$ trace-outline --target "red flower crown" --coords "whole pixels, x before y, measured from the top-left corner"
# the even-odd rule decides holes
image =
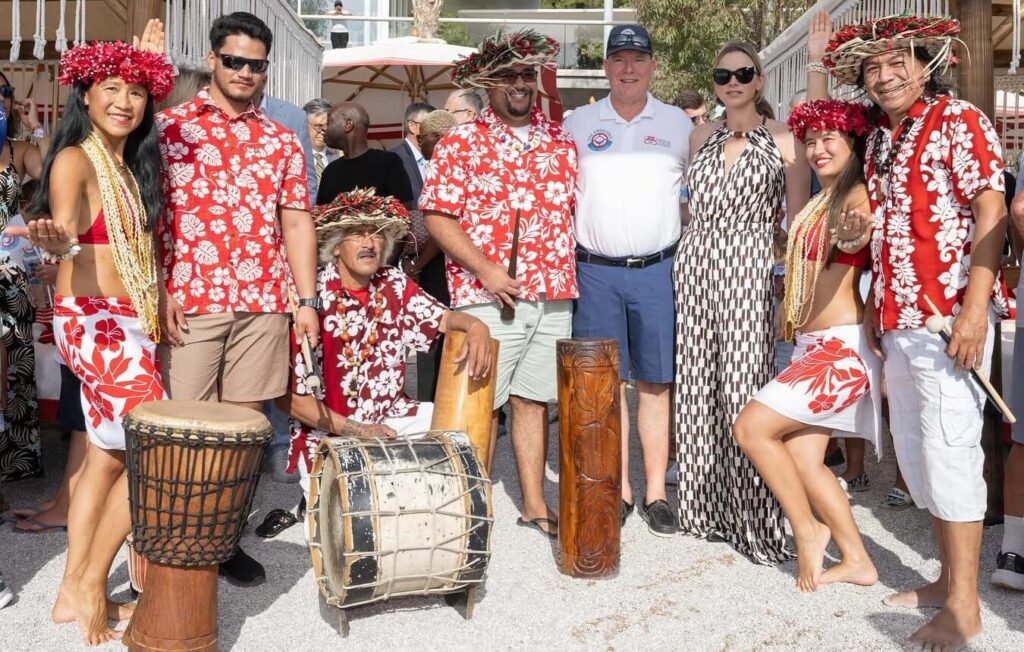
[[[807,130],[824,131],[834,130],[857,136],[865,136],[873,129],[867,114],[867,106],[859,103],[834,100],[815,100],[802,103],[792,109],[787,122],[788,127],[799,141],[804,142]]]
[[[518,64],[535,65],[542,65],[552,62],[557,56],[561,45],[554,39],[529,28],[507,34],[500,30],[493,36],[487,38],[479,45],[479,51],[454,62],[450,76],[455,84],[461,86],[477,86],[486,87],[496,85],[491,77],[495,71]]]
[[[374,188],[357,188],[352,191],[340,194],[328,204],[315,207],[311,213],[318,236],[323,239],[336,229],[347,227],[365,225],[377,225],[383,231],[388,231],[397,236],[407,231],[410,217],[406,208],[399,200],[391,196],[377,196]]]
[[[162,101],[174,87],[174,69],[163,54],[142,50],[120,41],[108,42],[99,41],[80,45],[64,52],[61,57],[59,83],[63,85],[90,84],[115,76],[128,84],[137,84],[146,88],[155,101]]]

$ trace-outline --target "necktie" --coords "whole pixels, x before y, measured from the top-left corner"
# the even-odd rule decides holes
[[[315,164],[315,175],[318,186],[319,185],[323,171],[325,167],[325,158],[323,152],[314,152]]]

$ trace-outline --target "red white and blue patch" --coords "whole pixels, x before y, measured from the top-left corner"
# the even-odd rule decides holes
[[[588,144],[588,147],[591,151],[598,152],[604,151],[610,148],[613,144],[611,134],[607,131],[603,129],[598,129],[591,134]]]

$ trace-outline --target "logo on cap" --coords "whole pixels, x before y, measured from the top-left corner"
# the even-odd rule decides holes
[[[631,28],[627,27],[620,32],[622,35],[633,36],[635,35],[635,31]]]
[[[591,151],[598,152],[604,151],[611,147],[612,143],[611,135],[607,130],[599,129],[592,133],[588,143],[588,147]]]

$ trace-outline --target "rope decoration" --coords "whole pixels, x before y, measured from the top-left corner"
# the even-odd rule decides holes
[[[1011,60],[1009,66],[1008,73],[1013,75],[1017,74],[1017,70],[1021,59],[1021,0],[1014,0],[1012,12],[1013,27],[1011,52]]]
[[[75,30],[74,45],[78,46],[82,44],[86,41],[86,0],[76,0],[75,9]]]
[[[65,28],[66,16],[66,0],[60,0],[59,7],[59,19],[57,28],[55,34],[55,48],[57,52],[62,53],[68,49],[68,45]]]
[[[45,0],[37,0],[36,5],[36,30],[34,36],[34,42],[33,55],[37,59],[42,61],[45,57],[45,47],[46,43],[45,28]]]
[[[20,0],[12,0],[11,20],[12,32],[10,56],[9,54],[9,59],[12,63],[18,61],[20,56],[21,32],[20,5]]]

